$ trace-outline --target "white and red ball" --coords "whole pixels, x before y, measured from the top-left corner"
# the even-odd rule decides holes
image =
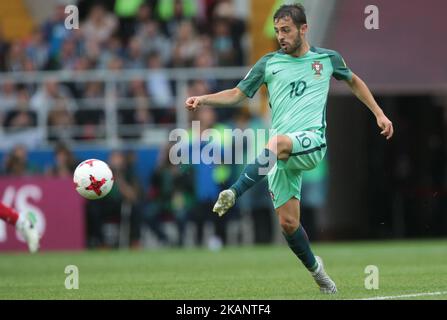
[[[84,161],[78,165],[74,172],[73,179],[77,192],[86,199],[93,200],[100,199],[106,196],[111,190],[113,186],[113,175],[111,170],[105,162],[95,159],[90,159]]]

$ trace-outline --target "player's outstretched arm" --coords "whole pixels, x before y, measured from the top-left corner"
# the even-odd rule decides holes
[[[349,86],[358,99],[362,101],[371,111],[375,116],[377,121],[377,125],[382,129],[381,134],[385,136],[387,140],[391,139],[393,135],[394,131],[392,122],[387,118],[383,111],[379,106],[375,100],[371,92],[367,86],[362,79],[357,76],[358,75],[353,74],[352,79],[348,81],[346,81]]]
[[[225,106],[230,105],[234,105],[239,103],[247,97],[239,88],[235,87],[235,88],[229,90],[225,90],[217,93],[207,95],[199,96],[188,97],[185,103],[188,110],[194,110],[199,107],[203,105]]]

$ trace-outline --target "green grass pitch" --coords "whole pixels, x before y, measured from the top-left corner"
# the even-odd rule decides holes
[[[324,259],[327,271],[337,283],[339,294],[330,297],[321,294],[308,273],[286,245],[261,247],[233,247],[214,252],[203,249],[127,251],[93,251],[73,253],[41,253],[36,255],[0,253],[0,299],[188,299],[248,299],[285,299],[289,300],[306,299],[353,299],[414,294],[425,294],[404,299],[447,299],[447,240],[425,241],[352,242],[315,244],[312,250]],[[365,267],[372,264],[379,268],[379,290],[365,290]],[[68,275],[64,273],[66,265],[77,265],[79,272],[79,290],[66,290],[64,283]],[[437,293],[434,295],[424,295],[428,293]]]

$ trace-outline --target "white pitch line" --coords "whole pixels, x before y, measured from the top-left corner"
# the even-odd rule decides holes
[[[427,296],[444,295],[446,294],[447,296],[447,291],[442,291],[444,292],[433,292],[419,293],[402,295],[394,296],[386,296],[380,297],[364,298],[359,300],[385,300],[392,299],[407,298],[414,297]]]

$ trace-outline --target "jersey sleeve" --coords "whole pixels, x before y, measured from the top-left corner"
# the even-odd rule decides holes
[[[269,54],[260,59],[247,74],[243,80],[241,80],[237,86],[247,97],[252,98],[256,93],[260,87],[264,84],[265,80],[265,71],[267,62],[272,55]]]
[[[344,60],[340,54],[338,52],[334,51],[332,57],[331,55],[331,60],[333,67],[333,75],[335,79],[340,80],[348,80],[348,81],[352,79],[352,72],[347,66]]]

